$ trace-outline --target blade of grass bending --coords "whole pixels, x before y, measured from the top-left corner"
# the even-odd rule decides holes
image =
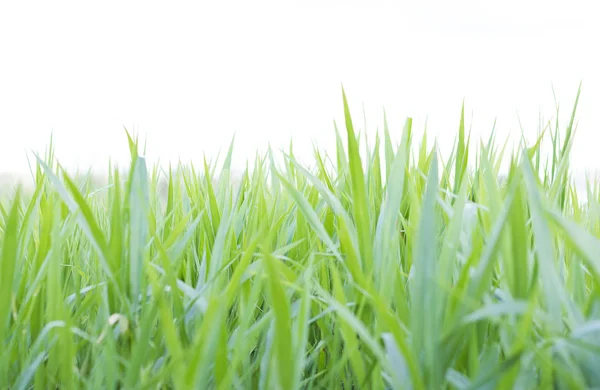
[[[314,287],[317,293],[316,295],[320,296],[340,318],[348,324],[360,339],[369,349],[381,364],[383,369],[389,372],[392,372],[392,368],[387,360],[385,352],[382,348],[381,344],[372,336],[367,328],[348,308],[348,307],[341,303],[330,294],[317,284],[315,284]]]
[[[492,276],[494,267],[494,263],[497,253],[498,247],[502,242],[501,237],[507,222],[510,210],[515,197],[515,193],[519,184],[516,180],[512,182],[505,200],[500,209],[487,240],[481,256],[478,260],[471,278],[471,282],[469,286],[470,290],[469,296],[475,301],[479,301],[483,297],[486,288],[489,288],[492,284]]]
[[[115,285],[117,293],[124,299],[123,293],[119,288],[113,272],[108,262],[109,256],[107,243],[105,238],[95,219],[91,210],[84,197],[79,191],[77,187],[65,172],[63,172],[65,183],[71,191],[73,198],[70,196],[65,187],[44,161],[36,156],[38,162],[67,206],[71,212],[76,213],[80,212],[77,219],[79,225],[84,232],[94,248],[97,252],[104,271],[107,275],[110,282]]]
[[[52,338],[50,332],[63,328],[67,325],[64,321],[58,321],[49,321],[40,332],[38,337],[34,343],[29,348],[28,358],[25,363],[25,365],[28,369],[23,370],[11,387],[24,389],[27,388],[31,388],[30,379],[29,380],[31,374],[35,375],[35,366],[39,367],[39,366],[48,356],[48,351],[54,347],[59,337],[54,336]],[[37,361],[42,358],[41,362]],[[35,385],[39,385],[36,382]]]
[[[30,384],[38,368],[44,361],[48,357],[47,352],[44,351],[37,354],[34,359],[31,360],[30,364],[26,365],[26,369],[22,370],[19,376],[12,387],[13,389],[18,390],[25,390],[31,388]]]
[[[349,227],[351,236],[353,242],[357,242],[357,235],[355,227],[349,215],[338,198],[335,195],[324,183],[306,169],[291,156],[286,156],[288,160],[292,163],[296,170],[306,178],[316,189],[331,208],[338,218],[340,218]],[[357,246],[355,250],[359,249]]]
[[[467,156],[468,151],[465,144],[465,137],[464,104],[463,100],[461,111],[458,140],[457,153],[455,161],[455,172],[454,193],[457,194],[466,168]]]
[[[600,253],[600,240],[585,229],[574,222],[570,221],[557,211],[546,210],[545,213],[553,224],[562,230],[562,236],[570,244],[572,248],[581,258],[589,270],[596,284],[600,286],[600,261],[597,254]]]
[[[366,377],[364,360],[361,355],[359,347],[359,341],[355,330],[347,321],[343,321],[339,324],[339,328],[344,344],[344,353],[348,358],[353,373],[359,383],[364,385]],[[347,302],[344,294],[344,290],[339,273],[335,266],[331,265],[330,268],[333,292],[333,297],[342,307],[346,307]]]
[[[346,249],[345,258],[343,261],[339,251],[329,236],[324,226],[308,203],[294,187],[279,175],[282,178],[282,182],[287,189],[292,192],[293,199],[304,199],[301,203],[306,203],[306,205],[307,219],[319,236],[327,245],[331,245],[335,250],[332,251],[337,260],[345,265],[357,284],[366,291],[371,291],[370,283],[363,273],[358,254],[358,249],[356,229],[350,217],[336,196],[317,178],[298,163],[293,157],[289,156],[288,159],[294,168],[310,181],[332,209],[339,219],[338,226],[338,234],[341,248]],[[304,210],[302,204],[298,205]]]
[[[318,237],[325,243],[328,248],[339,262],[343,263],[343,260],[339,252],[337,247],[334,243],[314,210],[306,199],[284,176],[277,172],[277,174],[282,184],[290,193],[292,197],[296,202],[298,206],[306,217],[307,221],[314,230]]]

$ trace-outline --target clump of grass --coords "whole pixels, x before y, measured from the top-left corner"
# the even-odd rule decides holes
[[[222,165],[182,166],[168,172],[147,165],[135,140],[128,135],[132,163],[127,173],[110,166],[107,186],[96,187],[84,176],[73,179],[56,161],[51,149],[36,162],[33,189],[24,196],[19,190],[2,200],[0,213],[0,387],[13,389],[78,388],[121,388],[316,389],[320,388],[427,389],[558,388],[581,389],[600,386],[600,373],[595,369],[600,359],[600,193],[598,183],[588,182],[584,205],[569,175],[569,157],[574,135],[574,115],[563,135],[557,124],[541,130],[539,141],[510,152],[490,138],[473,146],[461,115],[455,148],[445,162],[425,136],[415,152],[411,119],[406,120],[399,145],[394,145],[386,122],[383,137],[363,154],[344,93],[345,133],[336,130],[337,148],[334,158],[315,150],[315,167],[307,168],[296,161],[291,150],[278,167],[272,152],[260,157],[234,185],[230,176],[232,146]],[[542,142],[549,134],[551,159],[542,164]],[[497,180],[504,157],[508,156],[510,169],[502,181]]]

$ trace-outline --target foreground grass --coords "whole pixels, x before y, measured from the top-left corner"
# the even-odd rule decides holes
[[[412,121],[407,119],[399,146],[394,146],[386,125],[384,138],[362,155],[344,95],[346,130],[340,133],[334,162],[316,150],[314,170],[298,165],[291,150],[278,168],[272,153],[262,157],[234,186],[229,173],[231,149],[221,168],[206,164],[198,171],[189,166],[165,173],[149,168],[130,137],[131,169],[125,176],[110,167],[109,185],[97,190],[84,178],[72,179],[57,165],[51,150],[37,162],[34,189],[26,195],[18,191],[0,202],[0,387],[15,389],[77,388],[280,389],[360,388],[431,389],[557,388],[580,389],[600,386],[600,238],[600,198],[597,183],[589,183],[582,205],[569,177],[569,155],[573,137],[573,118],[564,133],[555,125],[542,129],[540,141],[509,152],[492,137],[473,146],[461,117],[454,153],[444,162],[425,137],[416,150],[412,149]],[[511,167],[504,183],[497,180],[501,163],[507,157]],[[541,150],[549,138],[550,161],[544,161]],[[168,183],[163,197],[158,190],[161,179]],[[466,163],[475,156],[474,169]]]

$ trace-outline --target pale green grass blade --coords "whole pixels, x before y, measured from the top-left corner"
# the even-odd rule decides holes
[[[172,359],[170,363],[173,368],[173,380],[177,387],[183,387],[182,381],[184,372],[182,367],[183,359],[183,346],[179,337],[175,324],[175,320],[165,298],[163,289],[158,278],[154,277],[154,273],[148,273],[151,277],[150,282],[153,292],[153,297],[157,300],[158,308],[159,321],[162,332],[165,338],[165,343]]]
[[[375,234],[374,243],[373,262],[375,270],[379,270],[377,282],[380,294],[384,297],[390,297],[393,281],[395,280],[390,277],[398,265],[393,263],[389,250],[392,246],[394,239],[398,233],[399,217],[404,192],[405,174],[408,161],[409,135],[412,124],[412,118],[407,118],[400,146],[395,154],[386,182],[387,183],[385,196],[378,220]],[[400,316],[403,320],[407,319],[407,309],[404,309]]]
[[[388,127],[387,118],[385,111],[384,112],[384,140],[385,162],[385,168],[386,176],[389,177],[390,175],[393,159],[394,161],[395,155],[390,134]]]
[[[532,227],[534,234],[537,259],[540,263],[540,270],[545,298],[546,308],[549,314],[550,323],[548,324],[552,332],[561,332],[564,327],[562,319],[562,311],[563,295],[560,281],[556,269],[557,262],[553,246],[553,240],[545,214],[545,209],[540,195],[529,159],[523,155],[523,170],[525,182],[527,188],[532,221]]]
[[[372,266],[370,260],[372,253],[371,220],[367,202],[365,184],[365,176],[363,170],[358,143],[354,130],[346,96],[344,91],[342,90],[344,105],[344,112],[346,124],[348,144],[348,153],[352,192],[352,199],[353,215],[357,229],[361,261],[365,274],[370,275]]]
[[[0,260],[0,342],[3,346],[0,350],[0,384],[4,387],[8,387],[8,369],[10,358],[5,347],[5,340],[11,329],[11,305],[13,297],[14,278],[18,265],[18,240],[20,217],[20,191],[18,190],[13,200],[5,223],[3,227],[2,240],[2,250]]]
[[[436,243],[438,236],[436,209],[438,186],[438,164],[435,150],[427,182],[427,186],[422,206],[421,216],[413,261],[411,289],[411,308],[416,311],[411,316],[411,331],[413,338],[413,347],[415,351],[423,351],[423,364],[422,368],[430,386],[437,388],[442,384],[436,355],[437,345],[437,338],[440,333],[437,321],[440,308],[437,298],[439,289]],[[416,308],[427,308],[427,310],[416,310]]]
[[[292,328],[290,320],[290,310],[287,295],[280,280],[279,270],[277,265],[277,261],[269,252],[263,252],[264,254],[269,275],[269,290],[274,313],[274,324],[275,328],[274,335],[275,350],[274,353],[278,375],[279,388],[284,389],[293,389],[294,371],[294,361],[293,350],[289,344],[292,340]]]
[[[47,358],[47,354],[45,352],[41,352],[36,356],[26,368],[26,369],[21,372],[14,385],[13,388],[17,390],[24,390],[28,389],[31,382],[38,368],[43,362]]]
[[[366,326],[344,305],[335,299],[335,298],[318,286],[315,286],[319,296],[321,296],[324,300],[335,312],[341,319],[346,322],[361,340],[369,349],[372,354],[376,358],[383,368],[389,372],[392,370],[386,357],[385,352],[379,342],[373,338]]]
[[[148,229],[149,193],[145,160],[142,158],[138,158],[135,163],[133,175],[130,179],[131,183],[131,191],[129,197],[129,276],[130,300],[133,304],[132,310],[136,311],[138,306],[144,302],[138,302],[138,297],[142,291],[145,291],[144,275],[145,273],[144,266],[146,254],[145,249],[149,233]]]

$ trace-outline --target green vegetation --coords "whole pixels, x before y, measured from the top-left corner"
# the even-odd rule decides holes
[[[412,121],[407,119],[398,147],[394,145],[386,123],[383,137],[364,153],[344,95],[345,131],[337,131],[337,153],[332,159],[315,149],[315,167],[305,168],[295,161],[292,147],[278,167],[274,153],[266,153],[234,185],[230,172],[232,147],[222,165],[205,163],[201,169],[183,165],[167,173],[147,166],[135,139],[128,136],[132,167],[124,174],[109,166],[108,187],[94,188],[86,177],[71,178],[57,163],[50,147],[45,157],[37,160],[31,194],[17,191],[3,198],[0,208],[0,388],[247,389],[481,389],[538,388],[585,389],[600,385],[600,185],[589,181],[582,203],[569,174],[569,157],[574,135],[574,113],[564,133],[556,121],[541,129],[539,141],[508,151],[494,137],[472,143],[461,115],[456,145],[445,161],[425,137],[414,151]],[[501,164],[507,157],[510,169],[504,182],[498,180]],[[157,189],[164,178],[167,184],[164,197]]]

